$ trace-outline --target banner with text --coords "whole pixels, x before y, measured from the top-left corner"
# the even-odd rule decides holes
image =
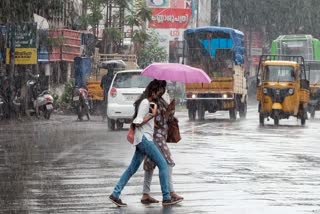
[[[190,20],[191,18],[191,9],[171,8],[152,8],[152,17],[149,23],[149,27],[156,28],[177,28],[175,29],[183,28],[187,28]]]

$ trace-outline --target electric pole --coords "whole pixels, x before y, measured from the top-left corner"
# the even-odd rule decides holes
[[[218,18],[217,16],[218,23],[219,28],[221,24],[221,4],[220,0],[218,0],[218,9],[217,14]]]

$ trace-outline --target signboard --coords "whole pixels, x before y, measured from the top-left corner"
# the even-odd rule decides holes
[[[15,64],[37,64],[37,51],[36,47],[37,25],[36,23],[21,23],[23,24],[11,25],[9,26],[8,37],[8,46],[6,52],[6,64],[10,64],[10,47],[14,46],[11,44],[12,38],[14,39],[15,43],[14,45],[15,49]]]
[[[28,64],[37,64],[37,49],[35,48],[15,48],[15,64],[25,65]],[[6,56],[9,56],[7,57],[6,58],[6,64],[10,64],[10,50],[8,47],[6,50]]]
[[[154,28],[177,28],[175,29],[183,28],[187,28],[192,15],[191,9],[173,8],[152,8],[152,17],[149,23],[149,27]]]

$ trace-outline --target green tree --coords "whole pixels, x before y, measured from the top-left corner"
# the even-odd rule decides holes
[[[130,15],[126,17],[126,21],[127,25],[131,26],[131,40],[134,45],[133,49],[133,53],[137,54],[138,50],[139,50],[143,49],[145,44],[148,40],[149,34],[148,36],[146,23],[151,20],[152,16],[152,12],[148,6],[147,7],[146,1],[140,1],[136,6],[135,10],[132,10]]]
[[[141,68],[145,68],[146,67],[150,64],[154,62],[164,62],[166,61],[168,56],[167,55],[166,50],[162,47],[159,46],[159,35],[154,31],[152,31],[148,33],[149,37],[148,38],[145,42],[144,48],[139,51],[138,52],[138,64]]]
[[[103,18],[103,9],[105,5],[105,0],[86,0],[85,4],[85,8],[88,10],[84,12],[80,18],[81,22],[81,28],[84,29],[89,25],[92,27],[93,33],[96,37],[98,34],[99,21]]]

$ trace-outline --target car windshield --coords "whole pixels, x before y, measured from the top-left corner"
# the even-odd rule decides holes
[[[292,66],[284,66],[268,65],[270,66],[266,66],[264,70],[263,81],[282,82],[289,82],[294,81],[295,77],[294,72],[294,70]]]
[[[140,72],[125,72],[123,73],[117,73],[113,84],[113,87],[118,88],[145,88],[152,80],[151,78],[144,76],[140,75]]]

